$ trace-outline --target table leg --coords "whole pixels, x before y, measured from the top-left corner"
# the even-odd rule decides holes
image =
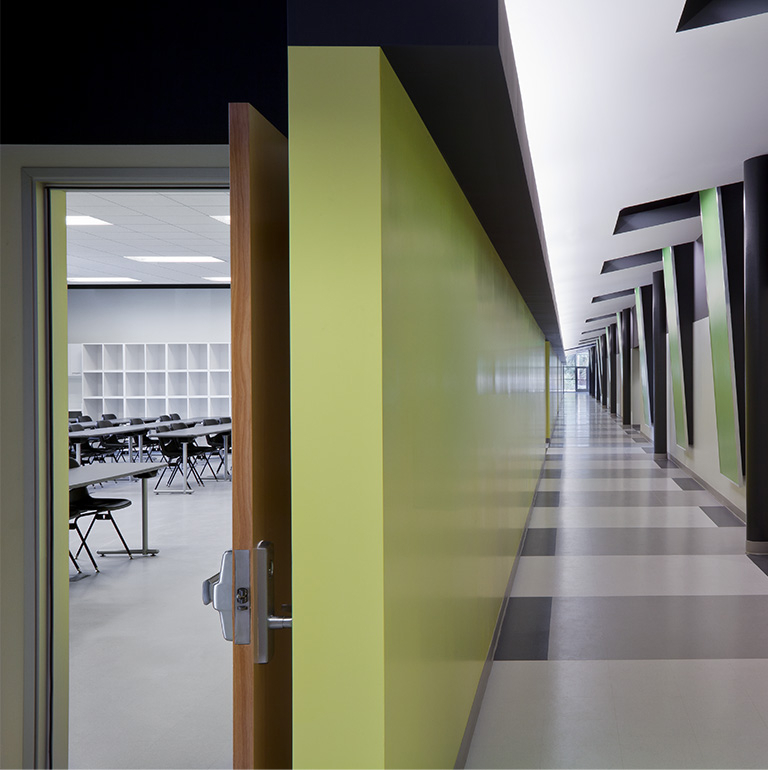
[[[231,480],[231,476],[229,468],[229,443],[230,433],[223,433],[224,443],[224,465],[225,477]]]
[[[142,545],[141,549],[129,549],[132,555],[137,554],[145,556],[153,556],[160,551],[157,549],[152,549],[148,547],[148,503],[149,496],[148,492],[149,476],[141,476],[142,494]],[[110,551],[100,550],[96,552],[100,555],[121,555],[126,554],[124,550],[119,550]]]

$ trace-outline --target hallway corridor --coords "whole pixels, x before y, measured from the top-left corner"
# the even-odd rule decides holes
[[[768,768],[768,567],[764,557],[753,560],[744,554],[745,528],[741,521],[672,461],[653,455],[652,445],[636,431],[626,429],[587,393],[566,393],[544,467],[466,766],[474,768]]]

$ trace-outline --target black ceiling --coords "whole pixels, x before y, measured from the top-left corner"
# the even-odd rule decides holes
[[[249,102],[283,132],[287,133],[287,45],[381,45],[444,156],[536,320],[555,351],[562,355],[562,343],[533,201],[525,173],[526,160],[516,127],[502,57],[511,58],[506,28],[498,23],[504,0],[287,0],[263,0],[251,3],[201,5],[182,13],[176,4],[134,2],[121,16],[105,15],[103,3],[81,2],[76,7],[52,5],[42,13],[31,3],[2,4],[0,140],[7,144],[224,144],[228,142],[228,102]],[[34,46],[34,68],[29,53],[30,29]]]

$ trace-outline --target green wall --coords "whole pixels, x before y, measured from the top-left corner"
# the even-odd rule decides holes
[[[720,197],[718,188],[700,191],[702,235],[704,250],[706,285],[712,358],[712,370],[715,399],[715,411],[720,467],[720,472],[735,483],[742,483],[742,464],[732,336],[726,259]]]
[[[289,53],[294,603],[294,762],[297,767],[450,767],[455,762],[544,456],[546,419],[544,338],[381,51],[375,48],[292,48]]]

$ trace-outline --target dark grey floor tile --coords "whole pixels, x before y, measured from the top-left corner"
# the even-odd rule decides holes
[[[617,490],[583,491],[560,491],[559,505],[563,507],[611,507],[616,508],[627,507],[695,506],[707,501],[699,496],[706,493],[675,491],[643,490]],[[692,497],[697,494],[700,498]]]
[[[696,480],[688,477],[682,477],[680,478],[674,478],[673,480],[682,490],[689,491],[700,491],[704,489]]]
[[[495,660],[546,660],[548,656],[549,638],[549,630],[552,602],[552,597],[511,597],[508,602],[494,657]]]
[[[560,505],[560,492],[556,491],[538,491],[534,497],[533,506],[536,507],[556,507]]]
[[[558,597],[553,599],[549,638],[549,658],[578,660],[711,659],[768,658],[768,595],[742,596]]]
[[[653,479],[670,477],[670,471],[657,468],[630,467],[576,468],[553,469],[553,472],[557,472],[562,475],[551,478],[588,478],[593,479],[640,478]]]
[[[749,555],[748,558],[755,564],[768,576],[768,555]]]
[[[557,529],[555,555],[667,555],[744,554],[744,534],[735,529],[724,529],[705,527],[674,528],[670,527],[650,528],[576,528]]]
[[[554,453],[548,452],[545,459],[551,461],[560,461],[564,458],[563,457],[562,453]]]
[[[551,528],[530,528],[526,530],[525,538],[521,552],[521,556],[553,556],[556,552],[557,529]]]
[[[744,522],[728,509],[724,506],[699,506],[704,513],[719,527],[745,527]]]
[[[643,436],[639,437],[636,437],[632,439],[634,442],[639,443],[646,444],[650,443],[648,439]]]
[[[553,478],[558,479],[562,477],[562,469],[547,469],[545,468],[542,472],[542,478]]]
[[[655,460],[657,465],[661,468],[675,468],[679,467],[675,461],[671,459],[667,458],[659,458]]]

